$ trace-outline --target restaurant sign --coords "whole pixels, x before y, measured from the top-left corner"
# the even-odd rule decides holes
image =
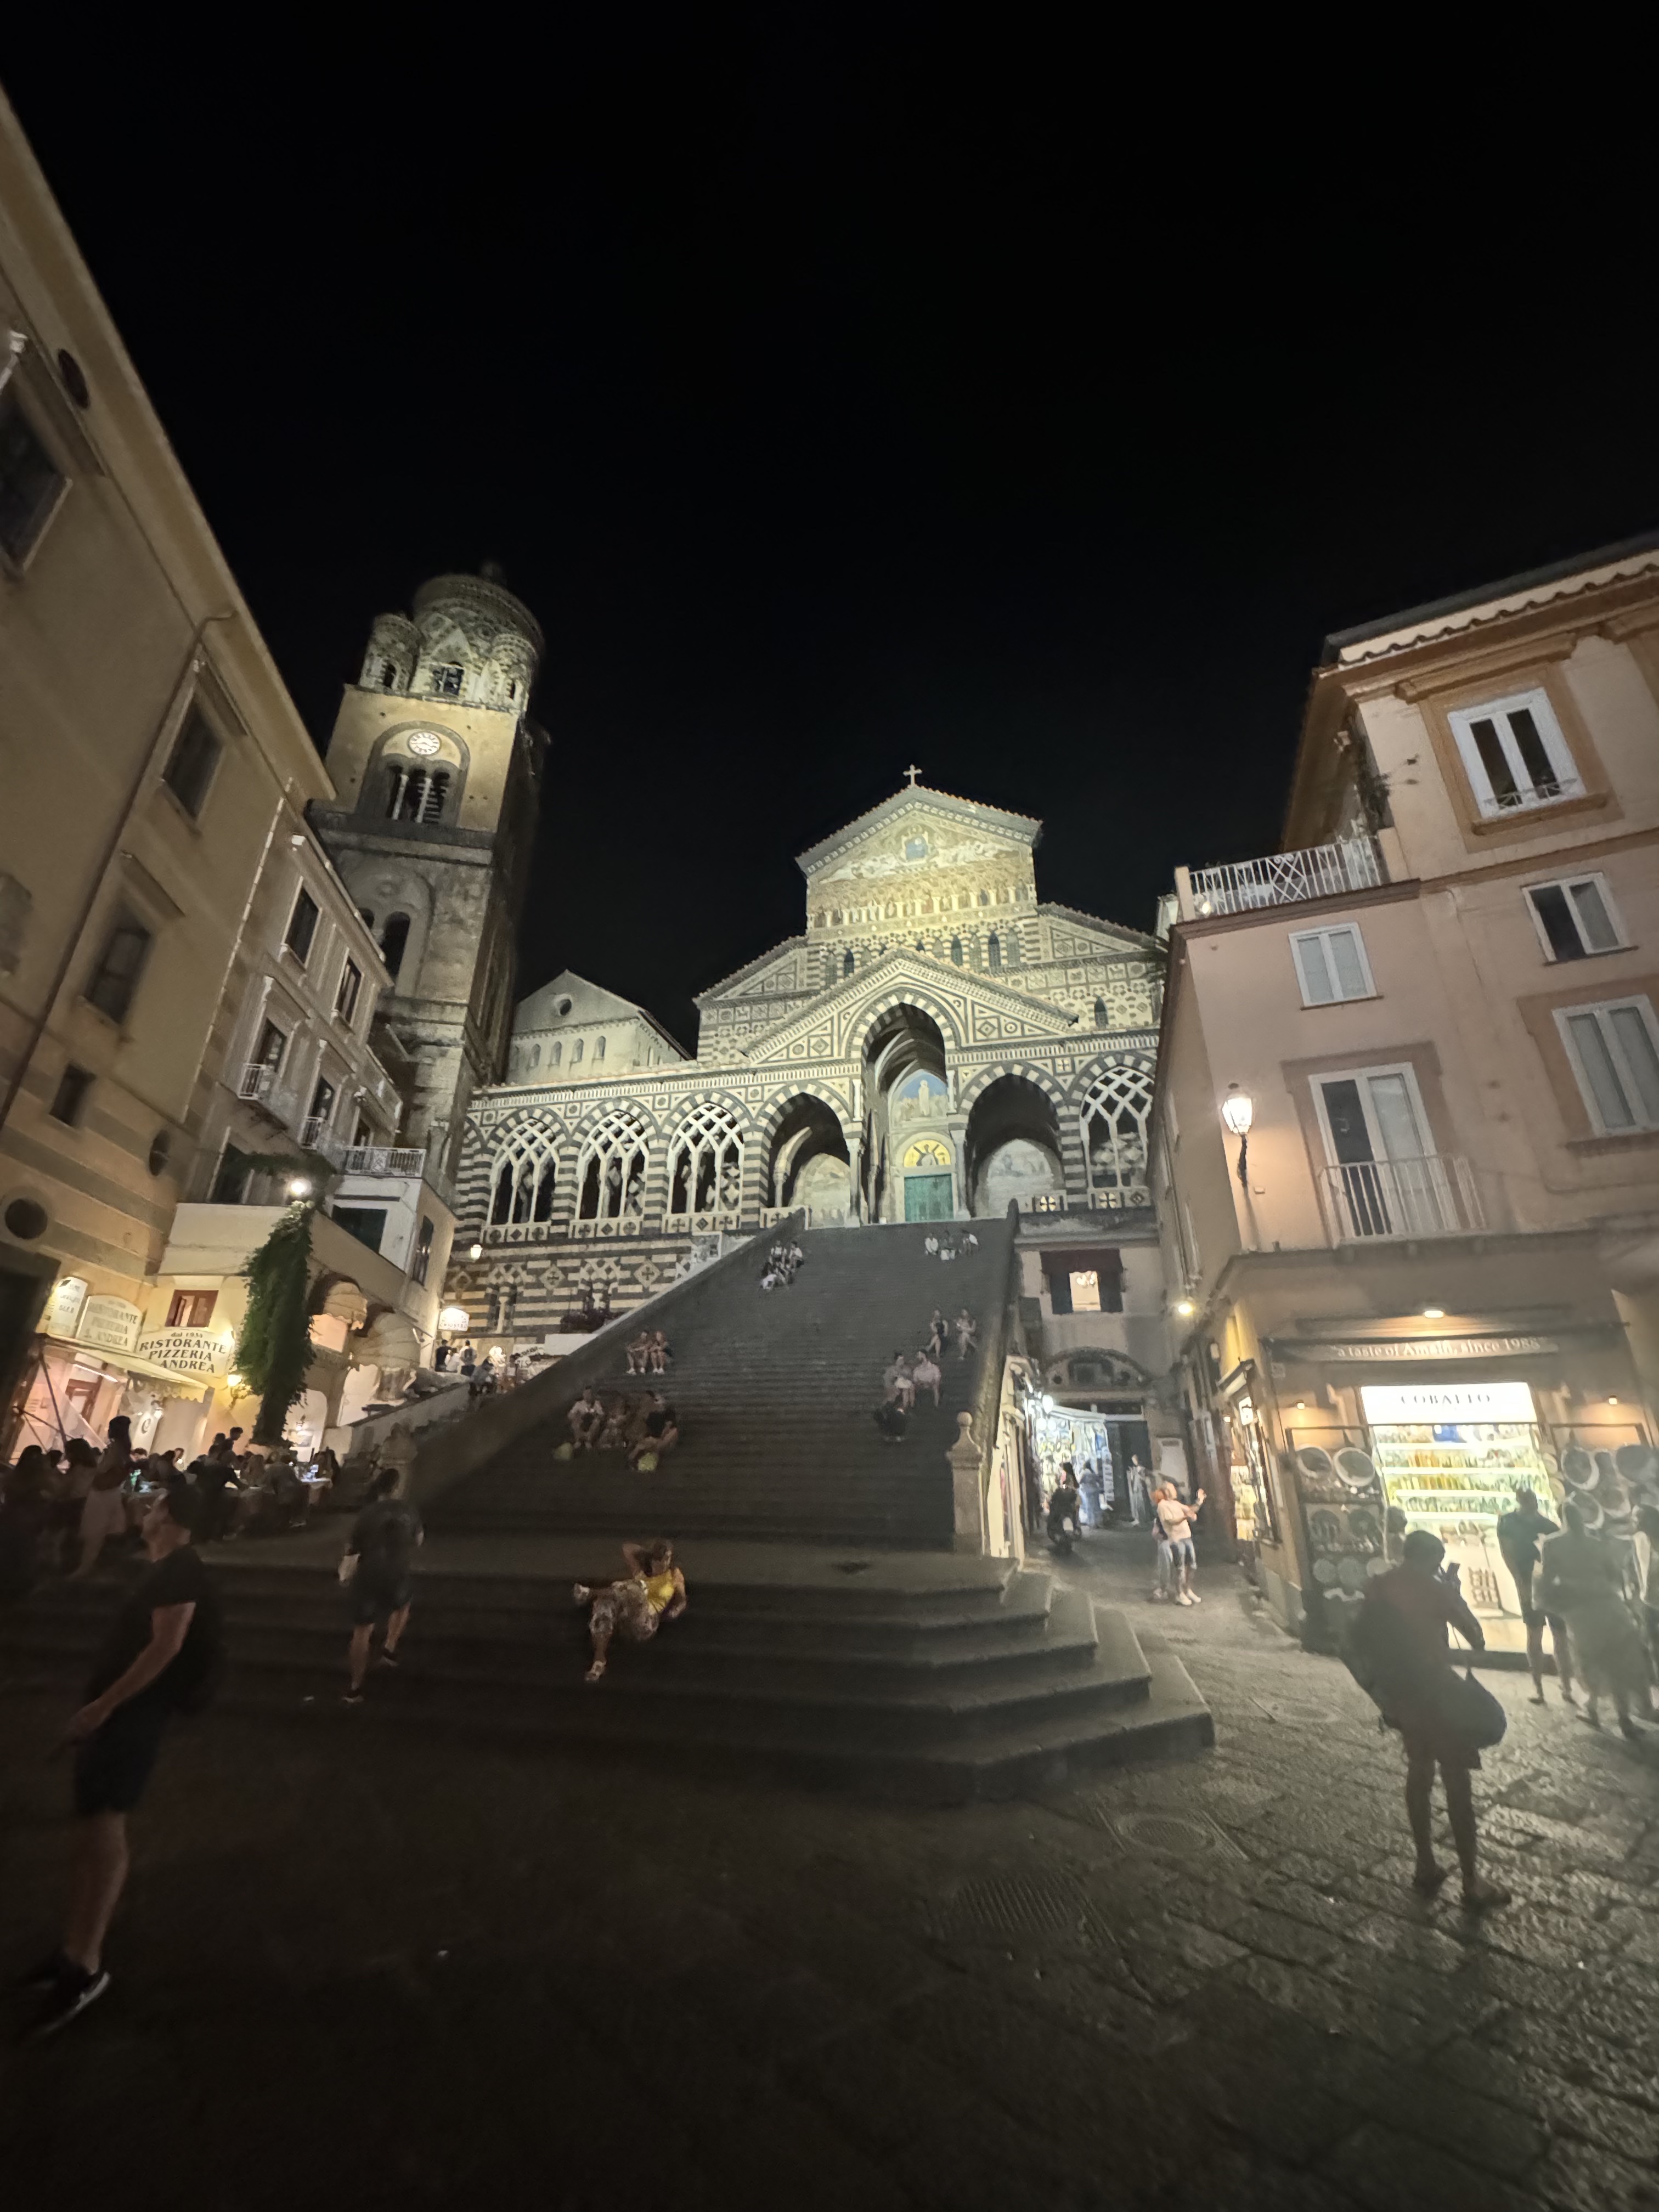
[[[209,1376],[222,1375],[228,1367],[232,1347],[223,1333],[204,1328],[174,1328],[152,1333],[140,1339],[137,1348],[140,1355],[179,1374]]]
[[[79,1341],[91,1347],[118,1352],[134,1351],[142,1319],[137,1306],[113,1296],[98,1295],[87,1299],[77,1333]]]
[[[1442,1360],[1544,1355],[1559,1352],[1559,1342],[1547,1337],[1501,1336],[1402,1339],[1321,1342],[1280,1340],[1274,1349],[1301,1359],[1336,1364]]]

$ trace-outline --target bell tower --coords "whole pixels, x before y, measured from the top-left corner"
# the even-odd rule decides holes
[[[410,615],[382,614],[374,623],[360,678],[346,687],[325,758],[337,794],[331,805],[313,805],[311,816],[358,906],[369,919],[393,981],[380,1012],[391,1060],[399,1045],[413,1066],[399,1071],[410,1095],[407,1140],[428,1146],[429,1175],[446,1194],[452,1186],[471,1098],[502,1074],[511,1022],[515,938],[536,825],[545,735],[528,716],[530,693],[545,644],[540,625],[490,565],[477,575],[440,575],[418,588]]]

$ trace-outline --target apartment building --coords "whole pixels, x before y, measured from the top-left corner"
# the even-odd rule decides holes
[[[1279,852],[1253,860],[1180,871],[1167,912],[1170,962],[1153,1114],[1153,1176],[1187,1404],[1201,1468],[1224,1515],[1249,1484],[1267,1595],[1286,1625],[1325,1642],[1387,1556],[1389,1509],[1441,1534],[1492,1642],[1519,1644],[1522,1624],[1492,1532],[1517,1486],[1580,1500],[1594,1523],[1622,1536],[1636,1502],[1659,1494],[1654,1420],[1659,1368],[1659,533],[1334,635],[1313,678]]]
[[[317,1154],[345,1175],[331,1191],[348,1258],[380,1265],[355,1328],[385,1308],[404,1322],[391,1349],[411,1354],[434,1320],[450,1215],[426,1192],[419,1162],[395,1152],[401,1102],[367,1041],[375,1000],[388,981],[380,953],[304,817],[307,806],[332,800],[333,788],[12,113],[0,100],[0,738],[8,778],[0,846],[0,1449],[24,1425],[38,1441],[101,1432],[118,1410],[132,1415],[137,1437],[190,1443],[212,1415],[238,1319],[180,1260],[179,1201],[278,1194],[237,1156]],[[410,1295],[410,1261],[429,1221],[433,1292]],[[379,1250],[366,1251],[366,1219],[380,1211],[387,1229]],[[244,1258],[264,1207],[253,1204],[237,1238]]]

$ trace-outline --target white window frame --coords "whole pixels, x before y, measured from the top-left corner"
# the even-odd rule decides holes
[[[1583,795],[1585,786],[1548,694],[1541,689],[1531,689],[1449,711],[1448,720],[1481,816],[1489,819],[1504,818]],[[1531,784],[1524,763],[1507,724],[1507,717],[1521,708],[1530,712],[1554,773],[1557,789],[1545,793]],[[1516,786],[1516,798],[1508,805],[1498,800],[1472,730],[1476,720],[1493,721]]]
[[[1385,1165],[1396,1164],[1381,1143],[1381,1136],[1366,1086],[1370,1078],[1403,1076],[1406,1090],[1425,1150],[1417,1157],[1427,1158],[1437,1156],[1434,1132],[1425,1110],[1415,1068],[1409,1061],[1318,1070],[1310,1077],[1328,1165],[1340,1166],[1329,1123],[1323,1087],[1328,1082],[1351,1080],[1356,1084],[1373,1152],[1373,1161]]]
[[[1651,1000],[1645,994],[1634,994],[1603,1000],[1568,1005],[1553,1009],[1554,1019],[1593,1129],[1600,1135],[1613,1137],[1633,1135],[1659,1127],[1659,1118],[1645,1120],[1638,1086],[1629,1076],[1617,1038],[1607,1023],[1598,1018],[1598,1024],[1634,1113],[1632,1122],[1624,1127],[1607,1127],[1570,1026],[1570,1018],[1588,1016],[1601,1018],[1627,1008],[1636,1011],[1659,1050],[1659,1022]]]
[[[1289,942],[1304,1007],[1316,1009],[1330,1006],[1354,1003],[1378,996],[1359,924],[1352,922],[1289,933]],[[1297,947],[1313,939],[1321,941],[1328,970],[1334,983],[1337,981],[1337,967],[1328,941],[1345,933],[1352,938],[1364,988],[1360,992],[1345,995],[1340,993],[1327,1000],[1310,999],[1305,973]]]
[[[0,392],[9,391],[27,428],[46,455],[58,480],[58,490],[42,514],[26,549],[16,556],[0,547],[0,574],[21,580],[29,570],[67,501],[74,480],[70,471],[65,465],[58,441],[51,435],[41,422],[44,409],[31,404],[33,395],[28,390],[25,354],[21,360],[15,354],[9,363],[0,354]]]
[[[1552,877],[1522,886],[1522,896],[1545,957],[1551,964],[1559,964],[1560,957],[1551,945],[1544,922],[1533,896],[1540,890],[1559,889],[1565,894],[1583,944],[1583,933],[1572,894],[1580,885],[1594,885],[1616,935],[1613,945],[1596,948],[1583,943],[1582,957],[1587,958],[1603,957],[1611,952],[1631,949],[1631,940],[1605,875],[1596,871],[1587,871],[1564,877]]]

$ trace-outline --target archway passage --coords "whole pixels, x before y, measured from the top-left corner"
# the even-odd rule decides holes
[[[1003,1215],[1012,1198],[1027,1211],[1035,1201],[1064,1193],[1059,1125],[1053,1103],[1038,1086],[1024,1077],[1010,1074],[1000,1077],[978,1097],[969,1115],[966,1141],[966,1170],[975,1216],[991,1218]]]
[[[865,1048],[865,1198],[867,1218],[874,1221],[951,1218],[957,1211],[956,1149],[948,1131],[949,1094],[943,1036],[933,1018],[916,1006],[899,1005],[884,1014],[872,1030]]]
[[[768,1203],[775,1206],[810,1206],[814,1226],[833,1225],[848,1220],[851,1205],[850,1157],[839,1116],[825,1101],[801,1093],[788,1102],[774,1136],[769,1164]]]

